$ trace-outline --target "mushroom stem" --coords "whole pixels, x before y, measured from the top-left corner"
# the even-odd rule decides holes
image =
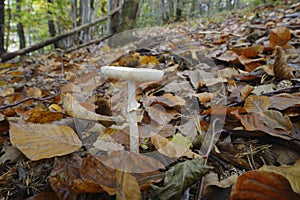
[[[130,132],[130,151],[137,153],[139,152],[139,136],[137,122],[137,118],[136,111],[139,107],[140,104],[136,101],[136,82],[151,81],[155,81],[159,80],[163,77],[164,73],[163,71],[154,69],[140,68],[117,67],[115,66],[105,66],[101,68],[101,72],[106,76],[118,80],[124,80],[128,81],[128,105],[127,109],[128,115],[128,120]]]
[[[137,119],[136,110],[138,109],[139,105],[139,104],[136,100],[136,83],[133,81],[128,81],[128,105],[127,109],[128,115],[128,119],[130,134],[130,151],[133,152],[138,153],[139,151],[139,136],[137,123]]]

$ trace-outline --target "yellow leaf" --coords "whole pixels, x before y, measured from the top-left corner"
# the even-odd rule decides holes
[[[167,156],[172,157],[180,157],[185,156],[191,158],[195,158],[200,157],[200,155],[193,152],[189,149],[176,144],[174,142],[170,142],[168,139],[161,136],[157,134],[153,133],[151,135],[151,142],[159,152]]]

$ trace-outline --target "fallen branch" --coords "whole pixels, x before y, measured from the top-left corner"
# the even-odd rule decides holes
[[[14,58],[21,55],[25,55],[26,54],[34,51],[49,45],[57,42],[63,39],[81,31],[97,24],[105,20],[110,16],[113,15],[121,9],[121,7],[119,7],[115,9],[110,13],[104,17],[98,19],[89,23],[83,25],[70,30],[67,32],[57,36],[55,36],[39,43],[33,45],[29,47],[24,48],[19,50],[8,53],[3,54],[0,58],[0,62],[4,62]]]
[[[63,53],[69,53],[71,52],[79,49],[90,45],[99,43],[111,37],[113,35],[106,35],[102,37],[101,38],[90,41],[75,47],[67,49],[68,50],[63,51]]]

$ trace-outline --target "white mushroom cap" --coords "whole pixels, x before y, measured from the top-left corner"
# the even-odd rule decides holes
[[[155,81],[159,80],[163,77],[164,73],[163,71],[154,69],[142,68],[134,68],[124,67],[106,66],[101,67],[101,71],[106,77],[115,79],[120,80],[125,80],[137,82],[150,81]]]

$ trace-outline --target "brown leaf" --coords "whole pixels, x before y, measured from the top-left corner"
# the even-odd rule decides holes
[[[196,94],[196,95],[199,100],[201,104],[205,104],[203,103],[209,102],[217,96],[217,94],[215,93],[201,92],[203,93]]]
[[[135,200],[141,200],[142,198],[141,192],[137,181],[136,177],[135,177],[128,173],[120,171],[117,170],[116,172],[117,186],[118,184],[116,195],[116,199],[119,200],[126,200],[130,199]]]
[[[265,58],[250,59],[246,57],[243,55],[242,55],[238,57],[239,62],[243,65],[245,66],[245,70],[248,72],[251,72],[263,64],[264,61],[265,63]]]
[[[274,47],[278,45],[279,46],[283,46],[287,44],[290,41],[291,37],[291,33],[290,29],[289,29],[285,27],[279,27],[272,29],[270,35],[270,46],[274,48]]]
[[[271,103],[270,107],[275,108],[279,110],[284,110],[291,107],[296,107],[300,105],[300,93],[289,94],[287,93],[283,93],[269,97],[270,99],[270,103]]]
[[[49,123],[53,121],[57,121],[63,118],[63,114],[60,112],[53,112],[44,108],[40,106],[38,106],[34,108],[25,112],[24,114],[24,118],[26,122],[38,123],[42,124],[45,123]]]
[[[170,109],[166,108],[163,106],[159,104],[154,104],[154,105],[149,107],[145,107],[145,109],[152,120],[156,121],[159,125],[164,125],[169,123],[174,117],[177,113],[178,112],[174,109]]]
[[[294,192],[300,194],[300,160],[297,160],[295,164],[291,166],[289,166],[285,165],[277,167],[273,166],[268,166],[264,165],[264,166],[260,168],[260,170],[267,171],[272,171],[276,173],[279,173],[288,179]]]
[[[73,186],[74,180],[79,179],[80,179],[80,175],[79,171],[81,159],[77,156],[73,155],[66,157],[62,157],[56,160],[54,167],[50,175],[49,176],[49,181],[51,185],[52,188],[60,199],[76,199],[77,196],[79,192],[79,190],[74,190]]]
[[[249,113],[254,112],[262,112],[268,110],[268,109],[270,106],[270,102],[269,97],[265,96],[256,96],[252,95],[247,98],[244,105],[245,110]]]
[[[235,185],[232,190],[230,200],[250,200],[248,199],[255,200],[286,200],[299,199],[300,195],[292,191],[290,184],[287,179],[283,176],[279,174],[272,172],[259,171],[255,170],[256,171],[250,171],[245,173],[238,177],[237,181]]]
[[[289,137],[285,137],[290,134],[292,129],[292,124],[289,118],[287,117],[282,116],[282,115],[279,111],[271,110],[267,110],[269,111],[259,112],[261,113],[255,112],[245,115],[241,115],[236,111],[232,112],[241,122],[245,129],[249,131],[258,131],[256,130],[262,131],[276,137],[281,137],[285,139],[289,139]]]
[[[289,79],[294,78],[293,70],[292,67],[287,65],[285,54],[284,50],[280,46],[276,46],[275,49],[275,53],[274,70],[274,74],[276,79],[280,80],[285,79]]]
[[[254,90],[254,87],[250,85],[248,85],[244,86],[242,89],[241,87],[240,93],[240,97],[242,101],[246,99],[250,93]]]
[[[161,105],[165,107],[172,107],[184,105],[186,103],[185,100],[180,97],[179,96],[168,93],[166,93],[162,95],[164,96],[157,96],[159,97],[153,96],[146,96],[141,99],[141,102],[142,100],[144,106],[151,106],[157,104]]]
[[[81,105],[71,94],[67,93],[62,95],[62,99],[64,108],[65,108],[66,112],[69,116],[74,117],[81,119],[89,120],[94,121],[106,121],[119,123],[123,123],[125,120],[120,116],[115,117],[102,115],[97,114],[91,111],[90,111]]]
[[[91,183],[98,183],[102,188],[104,190],[111,195],[116,194],[117,182],[117,178],[116,176],[117,170],[124,172],[129,173],[134,176],[137,180],[140,188],[148,187],[150,184],[161,180],[160,172],[157,170],[160,168],[165,168],[162,164],[156,160],[150,157],[139,154],[123,151],[114,151],[110,155],[98,156],[90,156],[87,158],[83,159],[82,166],[80,170],[82,178],[87,181]]]
[[[239,63],[238,58],[238,54],[237,54],[233,51],[227,51],[227,52],[218,57],[217,58],[217,59],[222,61],[227,62],[234,64],[235,64]]]
[[[201,113],[201,115],[207,115],[205,114],[216,115],[228,115],[232,113],[230,112],[237,111],[238,113],[242,113],[246,112],[244,108],[240,107],[228,107],[221,105],[217,105],[213,106],[213,107],[206,110]]]
[[[256,45],[256,46],[247,47],[233,48],[232,50],[239,55],[243,55],[248,58],[257,57],[257,55],[263,52],[264,46],[260,45]]]
[[[36,194],[28,198],[25,199],[28,200],[43,200],[48,199],[55,200],[59,200],[58,196],[54,193],[56,192],[43,192]]]
[[[73,152],[79,149],[82,145],[80,140],[74,130],[67,126],[59,126],[48,124],[24,124],[10,123],[10,139],[13,145],[25,154],[29,159],[34,160],[38,160],[51,157],[65,155]]]

